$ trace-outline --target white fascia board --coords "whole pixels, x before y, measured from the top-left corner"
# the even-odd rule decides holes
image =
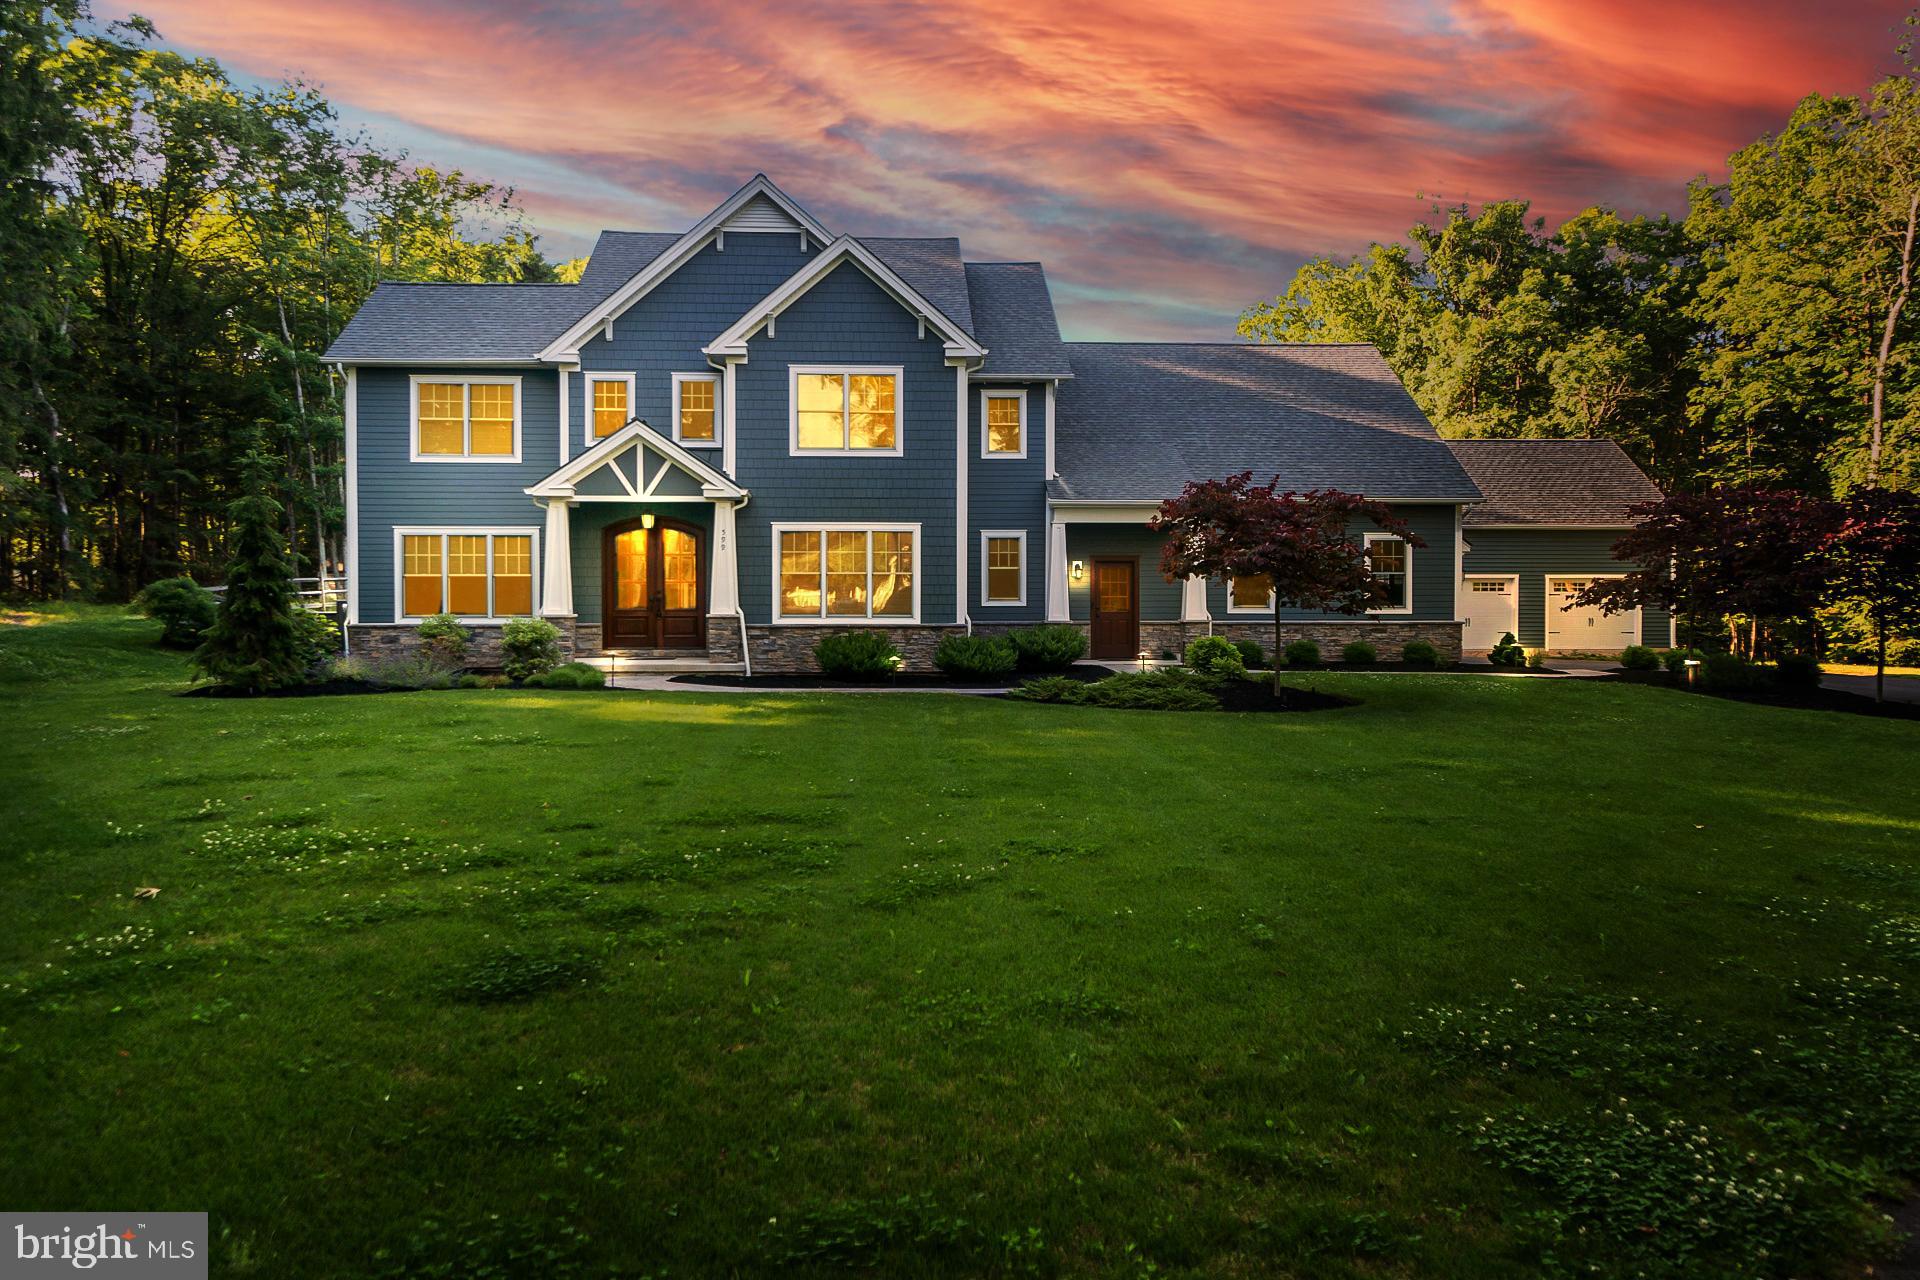
[[[702,350],[710,357],[746,356],[748,339],[765,323],[779,315],[844,262],[851,260],[889,292],[904,309],[935,328],[943,338],[945,355],[950,359],[982,359],[987,353],[953,321],[911,287],[873,253],[851,236],[844,236],[828,245],[818,256],[785,281]]]
[[[698,222],[676,242],[539,352],[540,361],[578,360],[578,347],[603,323],[621,313],[696,254],[719,231],[720,225],[756,196],[765,196],[823,243],[832,238],[826,229],[761,173],[757,175]]]
[[[574,497],[574,486],[577,481],[618,455],[628,446],[640,442],[659,453],[700,481],[706,496],[733,499],[745,498],[746,492],[698,457],[637,419],[633,419],[624,427],[599,441],[595,446],[560,467],[539,482],[523,490],[529,497]]]

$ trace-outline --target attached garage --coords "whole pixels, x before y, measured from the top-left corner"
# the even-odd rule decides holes
[[[1622,574],[1611,545],[1632,526],[1631,507],[1660,498],[1660,492],[1614,442],[1598,440],[1475,440],[1449,443],[1486,500],[1462,511],[1460,607],[1467,652],[1485,652],[1509,629],[1523,646],[1561,652],[1615,652],[1631,644],[1671,645],[1671,618],[1654,608],[1609,615],[1596,608],[1570,608],[1572,597],[1592,580]]]

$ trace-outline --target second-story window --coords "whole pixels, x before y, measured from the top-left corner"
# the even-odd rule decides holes
[[[900,368],[793,366],[790,391],[792,408],[791,452],[795,454],[822,453],[866,453],[899,455],[902,451],[901,417],[903,372]]]
[[[1025,392],[1015,391],[987,391],[983,393],[982,434],[982,457],[1021,458],[1025,456]]]
[[[675,429],[675,437],[680,443],[696,445],[718,444],[716,391],[718,382],[714,376],[705,374],[673,374]]]
[[[623,428],[633,416],[633,378],[632,374],[610,375],[588,374],[586,379],[589,398],[589,443],[611,435]]]
[[[412,378],[412,461],[514,462],[519,460],[520,378],[514,377],[446,379],[417,375]]]

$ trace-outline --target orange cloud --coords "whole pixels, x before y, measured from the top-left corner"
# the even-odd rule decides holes
[[[321,83],[348,119],[379,119],[486,158],[486,175],[519,186],[535,223],[574,245],[593,222],[667,229],[685,225],[754,170],[765,170],[837,230],[961,235],[971,257],[1042,258],[1055,282],[1065,328],[1084,336],[1227,336],[1241,307],[1280,288],[1299,259],[1401,234],[1430,198],[1479,200],[1523,194],[1551,219],[1599,201],[1631,209],[1681,207],[1683,183],[1780,120],[1804,92],[1860,92],[1888,65],[1902,6],[1889,0],[1817,13],[1789,0],[1398,0],[1370,5],[1084,0],[1069,7],[989,0],[916,8],[886,0],[845,0],[830,7],[733,0],[693,5],[334,0],[142,0],[166,39],[260,78],[297,73]]]

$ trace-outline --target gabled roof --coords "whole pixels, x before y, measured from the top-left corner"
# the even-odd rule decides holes
[[[844,263],[855,263],[901,304],[942,336],[947,354],[954,356],[981,357],[987,353],[966,330],[912,286],[859,239],[843,235],[754,306],[702,350],[710,356],[745,356],[748,342],[770,318],[775,318]]]
[[[990,353],[974,377],[1020,377],[1042,379],[1062,379],[1074,376],[1066,345],[1061,340],[1049,290],[1041,264],[1034,262],[1006,262],[1002,263],[966,263],[964,268],[966,288],[971,300],[972,332]]]
[[[581,313],[584,297],[581,286],[564,284],[488,284],[384,282],[377,285],[322,358],[341,363],[474,364],[534,363],[544,343]]]
[[[1328,486],[1377,498],[1475,501],[1481,495],[1377,350],[1366,344],[1269,345],[1120,343],[1066,343],[1075,377],[1060,384],[1056,412],[1058,478],[1048,484],[1050,499],[1065,502],[1147,502],[1176,496],[1186,483],[1250,471],[1261,484],[1277,475],[1282,487],[1300,491]]]
[[[969,334],[975,334],[974,321],[957,238],[921,238],[859,237],[860,242],[897,273],[899,277]]]
[[[1488,500],[1464,514],[1463,525],[1484,527],[1506,525],[1626,527],[1634,523],[1628,508],[1638,503],[1658,501],[1663,493],[1614,441],[1599,439],[1485,439],[1448,441],[1450,448]]]
[[[688,230],[674,244],[652,258],[644,267],[593,305],[538,353],[542,360],[563,360],[573,354],[599,323],[620,313],[696,254],[733,216],[751,205],[759,207],[770,204],[787,215],[808,234],[823,243],[832,238],[823,226],[762,174],[757,175]]]
[[[535,498],[571,498],[577,495],[606,497],[624,500],[642,500],[657,493],[667,468],[676,468],[692,480],[702,496],[711,499],[739,499],[748,494],[721,472],[636,418],[523,491]],[[605,478],[604,494],[591,493],[597,480]]]

